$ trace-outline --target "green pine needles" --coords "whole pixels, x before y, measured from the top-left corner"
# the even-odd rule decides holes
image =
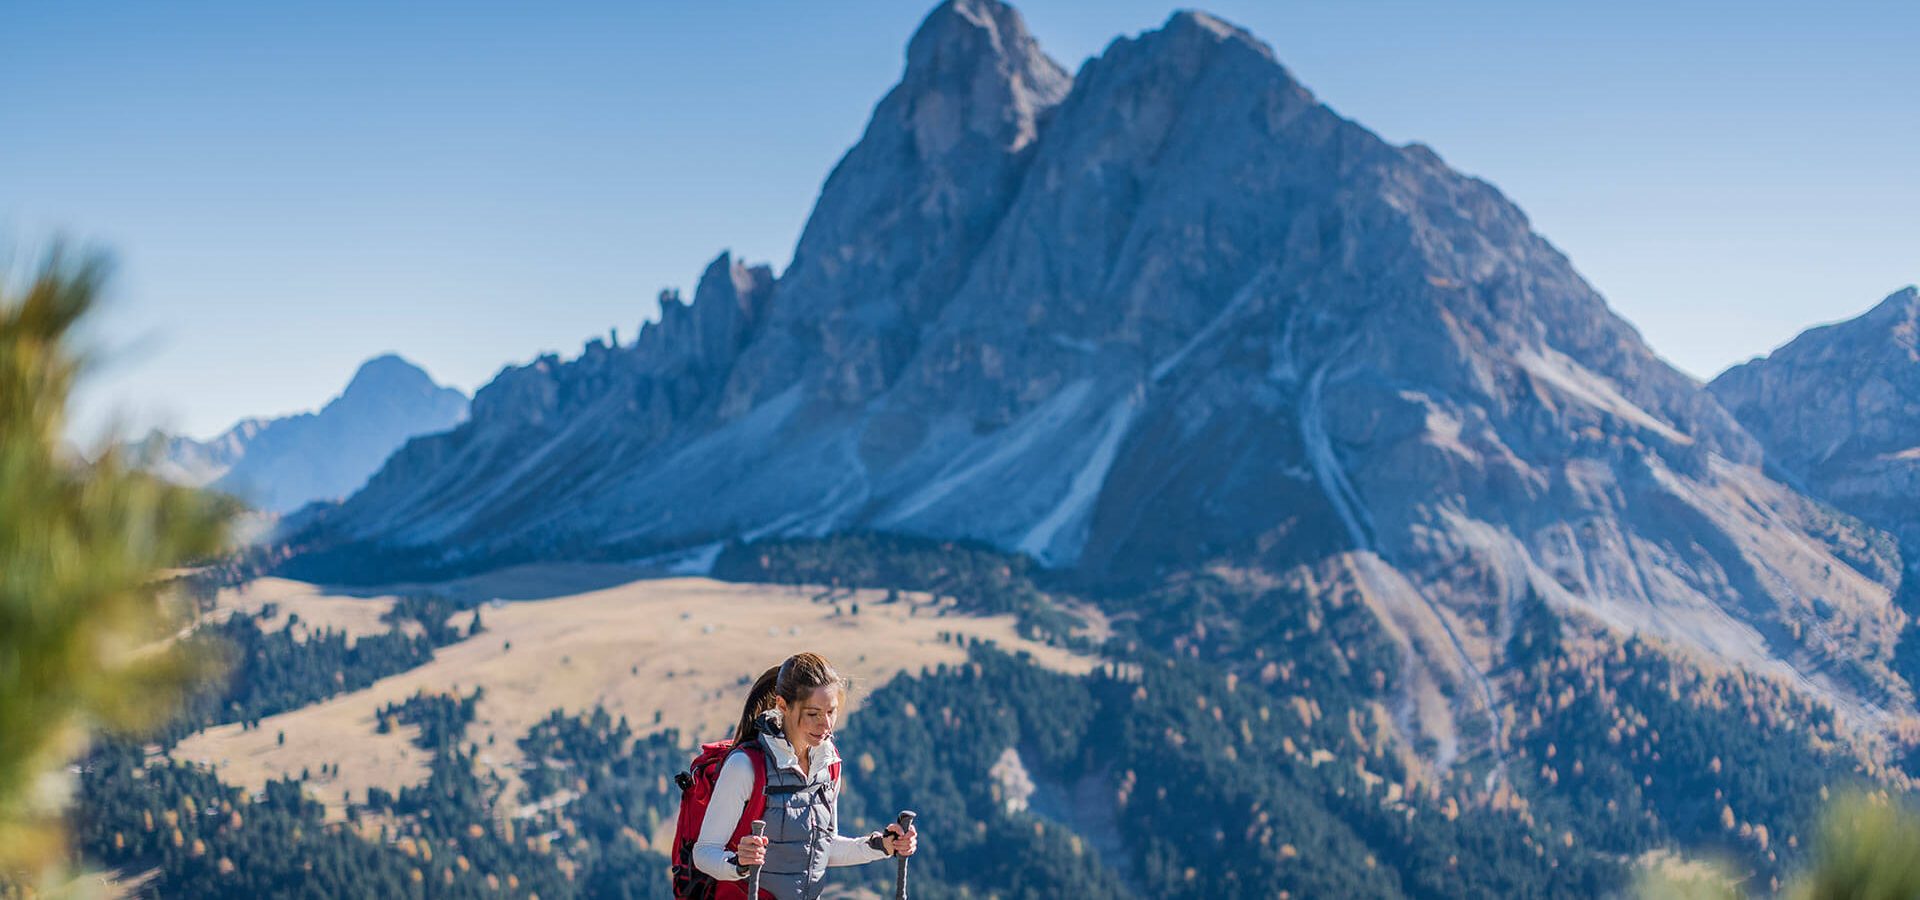
[[[182,625],[177,570],[221,550],[236,505],[224,498],[168,484],[135,469],[110,443],[89,463],[63,447],[63,435],[72,389],[91,361],[77,346],[76,329],[96,307],[108,268],[98,256],[76,260],[57,250],[15,291],[12,278],[0,284],[0,871],[34,875],[62,858],[61,814],[70,782],[64,768],[82,752],[89,734],[100,728],[136,729],[157,724],[171,714],[180,689],[212,664],[185,656],[169,639]]]

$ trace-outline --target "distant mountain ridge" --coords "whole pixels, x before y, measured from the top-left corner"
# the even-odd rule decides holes
[[[1708,389],[1764,444],[1769,462],[1819,497],[1900,537],[1911,548],[1920,542],[1920,289],[1910,286],[1890,295],[1868,312],[1851,320],[1809,329],[1775,352],[1729,369],[1711,382]]]
[[[231,492],[265,511],[288,513],[312,501],[342,499],[361,487],[394,450],[411,437],[450,429],[465,419],[469,400],[462,391],[436,384],[423,370],[395,354],[384,354],[361,364],[345,389],[318,411],[271,419],[247,418],[216,438],[203,442],[156,432],[142,443],[154,455],[153,470],[174,481]]]
[[[825,184],[788,270],[777,277],[722,256],[705,271],[691,308],[667,307],[636,343],[507,370],[477,394],[467,424],[411,442],[312,534],[288,571],[309,576],[389,579],[532,558],[644,556],[760,537],[870,530],[982,540],[1097,579],[1142,580],[1217,562],[1309,573],[1316,590],[1357,597],[1391,626],[1412,667],[1402,727],[1435,740],[1440,759],[1501,746],[1500,675],[1521,609],[1536,601],[1712,657],[1791,678],[1865,718],[1912,695],[1887,666],[1906,616],[1889,603],[1900,562],[1872,533],[1764,475],[1760,445],[1704,388],[1661,361],[1495,187],[1453,171],[1425,146],[1395,147],[1321,104],[1250,34],[1203,13],[1178,13],[1157,31],[1117,40],[1073,77],[1044,56],[1013,10],[992,0],[955,0],[935,9],[910,42],[904,75]],[[1457,739],[1454,720],[1484,722],[1477,738]]]

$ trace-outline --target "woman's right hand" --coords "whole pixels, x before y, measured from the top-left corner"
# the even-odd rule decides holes
[[[738,864],[744,866],[760,865],[764,863],[766,847],[768,840],[765,836],[758,836],[746,835],[741,837],[736,850],[736,856]]]

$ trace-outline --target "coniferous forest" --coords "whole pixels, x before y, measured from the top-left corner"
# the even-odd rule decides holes
[[[1207,573],[1096,601],[1117,623],[1092,673],[1067,675],[980,641],[964,647],[968,662],[901,676],[873,691],[835,735],[846,761],[842,832],[878,830],[901,808],[915,808],[924,837],[913,888],[920,897],[1207,897],[1228,893],[1283,897],[1598,896],[1630,887],[1634,860],[1651,851],[1677,850],[1735,860],[1748,881],[1774,887],[1806,862],[1822,802],[1836,790],[1904,777],[1866,762],[1840,738],[1832,713],[1763,678],[1698,671],[1648,643],[1586,635],[1535,601],[1514,633],[1504,718],[1511,736],[1501,757],[1437,774],[1388,737],[1399,656],[1368,610],[1333,593],[1305,595]],[[425,595],[396,604],[391,631],[352,643],[324,630],[299,641],[241,615],[195,634],[238,659],[226,684],[199,694],[155,739],[107,741],[85,760],[73,822],[81,859],[139,877],[140,891],[165,896],[667,897],[665,847],[679,796],[673,777],[692,755],[678,731],[643,728],[595,708],[558,708],[523,736],[518,809],[500,807],[504,785],[466,735],[481,694],[422,694],[380,710],[378,729],[409,728],[433,762],[422,784],[344,799],[344,820],[327,821],[313,785],[285,778],[252,796],[166,754],[168,742],[212,722],[251,722],[417,665],[468,634],[446,624],[460,605]],[[767,545],[743,577],[779,572],[846,585],[938,591],[999,611],[1038,608],[1061,591],[1011,557],[995,566],[976,548],[953,559],[913,542],[864,536]],[[836,880],[888,888],[891,865],[837,871]]]

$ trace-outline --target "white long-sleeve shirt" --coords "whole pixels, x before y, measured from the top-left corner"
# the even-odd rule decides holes
[[[725,847],[745,810],[754,782],[751,756],[737,752],[727,758],[716,781],[694,850],[693,861],[696,866],[717,880],[730,881],[745,878],[727,859],[729,852]],[[832,809],[829,827],[834,833],[828,853],[828,867],[864,864],[887,857],[887,853],[869,846],[871,835],[855,837],[838,834],[837,799]],[[839,760],[830,739],[811,752],[809,780]],[[780,741],[770,741],[775,765],[800,773],[797,757]],[[844,787],[844,773],[836,790]]]

